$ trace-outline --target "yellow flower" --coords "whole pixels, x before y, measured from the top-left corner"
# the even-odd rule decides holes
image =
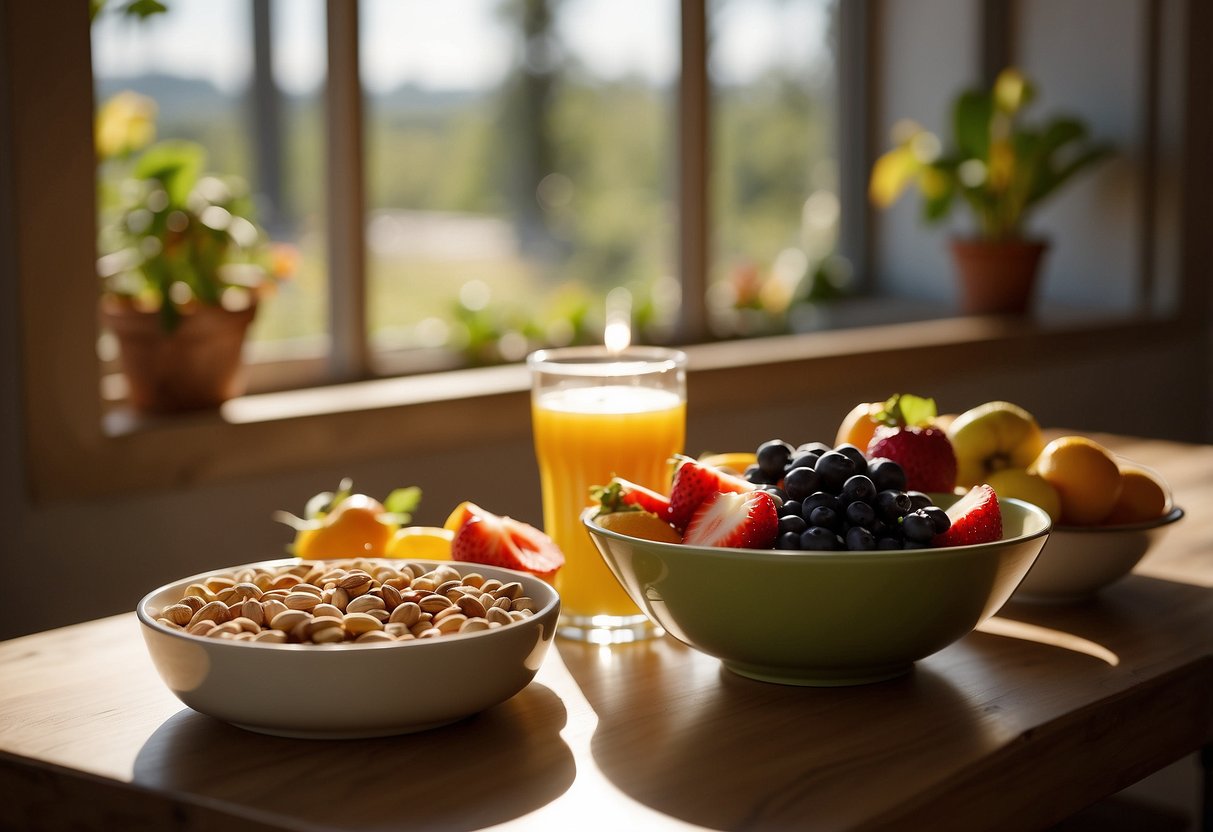
[[[95,121],[95,145],[97,154],[101,159],[128,155],[150,144],[155,138],[155,120],[157,108],[154,99],[129,91],[124,91],[107,100],[99,109]]]

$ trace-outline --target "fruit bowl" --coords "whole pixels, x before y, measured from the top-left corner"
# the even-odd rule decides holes
[[[156,620],[165,609],[182,597],[186,588],[216,575],[260,568],[272,569],[300,562],[289,559],[261,562],[184,578],[150,592],[138,603],[137,614],[151,659],[166,685],[187,707],[257,733],[306,738],[356,738],[410,733],[454,722],[511,698],[533,679],[554,637],[560,601],[552,586],[528,574],[476,564],[433,561],[407,561],[428,569],[448,564],[463,576],[474,571],[488,579],[519,583],[536,608],[532,616],[494,628],[407,641],[327,644],[268,643],[203,637],[172,629]],[[397,566],[405,561],[382,561]]]
[[[1107,526],[1055,526],[1043,551],[1013,596],[1013,600],[1034,603],[1070,603],[1086,600],[1129,573],[1184,515],[1182,508],[1172,506],[1167,513],[1154,520],[1125,525]]]
[[[1050,517],[1036,506],[1012,499],[999,501],[1005,535],[1001,541],[976,545],[894,551],[824,552],[730,549],[663,543],[631,537],[600,528],[589,509],[581,517],[599,551],[633,600],[673,637],[702,652],[718,658],[733,672],[759,680],[793,685],[836,686],[875,682],[907,673],[917,661],[960,639],[1004,604],[1036,559],[1049,535]],[[947,508],[956,496],[933,495],[938,505]]]

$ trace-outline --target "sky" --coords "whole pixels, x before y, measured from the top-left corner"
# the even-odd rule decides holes
[[[362,0],[362,76],[369,93],[383,92],[407,82],[437,89],[468,89],[495,85],[512,63],[514,45],[497,12],[502,0]],[[171,0],[169,13],[140,24],[105,15],[94,24],[94,68],[99,77],[120,77],[158,71],[210,80],[228,94],[242,90],[251,72],[249,0]],[[677,72],[678,0],[565,0],[557,5],[559,42],[597,75],[607,79],[637,72],[657,84],[672,84]],[[827,21],[825,8],[831,0],[728,0],[714,16],[713,76],[722,81],[745,82],[774,60],[806,65],[818,53]],[[275,74],[284,89],[295,94],[313,92],[324,80],[324,0],[273,0]]]

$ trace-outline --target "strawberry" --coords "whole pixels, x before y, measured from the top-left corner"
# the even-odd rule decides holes
[[[595,486],[591,488],[591,497],[601,505],[600,514],[636,510],[646,511],[664,519],[668,519],[670,510],[670,502],[669,498],[653,490],[619,477],[613,477],[607,486]]]
[[[994,490],[987,484],[975,486],[946,512],[951,522],[949,529],[933,538],[932,545],[940,547],[977,544],[1000,540],[1002,536],[1002,523],[1000,507]]]
[[[683,537],[683,543],[689,545],[736,548],[767,549],[772,547],[777,536],[779,523],[778,510],[772,496],[764,491],[753,490],[745,493],[718,493],[701,504],[692,518]]]
[[[680,531],[686,529],[692,517],[701,504],[718,493],[743,493],[755,490],[756,486],[744,479],[687,457],[679,457],[680,463],[674,474],[669,503],[668,521]]]
[[[897,462],[904,470],[907,489],[928,492],[949,492],[955,489],[958,463],[954,450],[945,430],[932,426],[936,414],[935,401],[905,394],[892,396],[877,415],[881,424],[877,426],[865,453],[868,458],[885,457]]]
[[[535,527],[509,517],[496,515],[467,502],[463,521],[457,530],[451,543],[451,558],[456,561],[471,562],[528,572],[549,581],[564,564],[564,555],[551,538]]]

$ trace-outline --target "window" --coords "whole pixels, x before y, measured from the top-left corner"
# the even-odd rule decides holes
[[[252,356],[263,361],[257,389],[429,370],[516,361],[538,346],[598,342],[608,311],[629,314],[637,341],[666,342],[788,331],[795,311],[834,261],[837,224],[834,54],[837,0],[725,0],[710,5],[672,0],[457,0],[439,5],[378,0],[326,10],[317,0],[174,0],[166,12],[141,20],[109,12],[98,17],[93,33],[97,101],[131,90],[155,100],[158,138],[189,138],[208,149],[208,166],[249,182],[266,230],[296,253],[294,274],[261,309],[252,333]],[[361,174],[362,188],[346,192],[364,210],[363,253],[329,245],[325,172],[337,131],[357,137],[336,163]],[[326,113],[326,25],[333,78],[357,71],[363,102],[359,125],[344,124]],[[713,236],[687,227],[681,213],[714,197]],[[679,158],[711,147],[710,185],[679,170]],[[313,363],[312,374],[274,378],[274,370],[343,348],[350,357]],[[714,119],[679,123],[679,97],[703,99]],[[356,18],[357,40],[332,35]],[[690,318],[708,309],[707,326]]]
[[[354,4],[251,1],[238,14],[262,4],[270,8],[270,43],[289,37],[293,25],[278,18],[281,8],[311,7],[311,96],[323,96],[323,132],[301,139],[300,165],[319,199],[302,229],[323,229],[313,256],[319,277],[340,277],[314,294],[318,359],[256,365],[287,392],[247,397],[234,409],[166,422],[128,420],[119,410],[105,415],[97,397],[81,394],[97,388],[96,169],[91,119],[95,96],[89,20],[44,4],[5,4],[0,44],[6,84],[0,86],[0,208],[6,212],[0,254],[15,287],[0,324],[11,359],[0,382],[21,422],[15,453],[28,461],[30,504],[155,488],[174,490],[372,460],[510,448],[516,471],[527,461],[526,377],[513,365],[452,373],[394,377],[329,388],[323,382],[366,379],[419,351],[396,330],[409,322],[361,328],[339,301],[378,280],[359,260],[366,218],[376,203],[356,191],[377,151],[354,136],[364,120],[329,115],[357,101],[358,40]],[[718,29],[733,4],[685,1],[678,6],[678,95],[664,91],[664,142],[666,182],[648,193],[667,205],[666,262],[681,291],[673,339],[693,345],[697,429],[720,437],[755,410],[771,418],[794,409],[799,424],[811,399],[811,419],[854,400],[860,386],[877,385],[876,395],[945,373],[959,386],[978,377],[998,396],[1000,380],[1059,391],[1058,408],[1081,394],[1083,385],[1040,381],[1048,368],[1084,381],[1116,363],[1119,344],[1141,345],[1148,354],[1201,353],[1205,288],[1190,251],[1202,225],[1187,184],[1203,159],[1191,142],[1206,126],[1196,100],[1202,52],[1160,48],[1170,42],[1190,44],[1186,4],[1117,3],[1099,31],[1085,31],[1062,10],[1039,4],[1017,16],[1016,48],[1051,79],[1065,78],[1064,94],[1131,153],[1108,175],[1084,185],[1078,210],[1060,201],[1049,210],[1115,243],[1117,292],[1105,292],[1107,250],[1085,261],[1086,246],[1071,247],[1047,294],[1078,292],[1093,306],[1125,297],[1134,277],[1165,303],[1128,307],[1128,314],[1178,309],[1176,316],[1124,326],[1125,307],[1113,323],[1020,323],[977,320],[698,346],[709,332],[709,285],[742,256],[776,262],[800,220],[789,210],[768,245],[744,243],[745,210],[723,207],[708,150],[726,153],[730,106],[719,97],[742,85],[705,57],[709,34],[726,40],[735,34]],[[975,78],[978,54],[1006,28],[978,24],[998,4],[961,3],[944,19],[893,4],[841,3],[828,8],[806,2],[760,4],[763,13],[832,15],[823,33],[837,57],[836,115],[840,119],[836,174],[816,165],[781,204],[788,207],[834,185],[840,211],[837,250],[855,256],[857,281],[874,295],[858,319],[884,322],[900,309],[887,299],[926,301],[935,316],[949,316],[950,280],[940,233],[923,234],[910,204],[873,218],[862,197],[866,168],[894,120],[911,112],[938,124],[951,91]],[[1153,365],[1140,401],[1161,401],[1185,387],[1189,362],[1164,358]],[[1071,73],[1066,36],[1078,31],[1104,45],[1096,56],[1117,73]],[[556,19],[562,33],[590,6],[565,0]],[[270,62],[287,98],[301,94],[281,79],[292,63],[275,51]],[[256,45],[246,48],[243,72],[257,76]],[[912,366],[891,357],[914,344],[918,361]],[[263,342],[293,357],[296,339]],[[1187,432],[1202,410],[1175,408],[1190,420],[1173,429]],[[322,183],[328,169],[362,172]],[[355,357],[336,373],[336,355]],[[1024,358],[1048,354],[1045,368]],[[795,84],[811,85],[812,76],[795,74]],[[378,118],[368,100],[366,126]],[[1145,40],[1136,9],[1148,18]],[[816,64],[791,62],[797,73]]]

